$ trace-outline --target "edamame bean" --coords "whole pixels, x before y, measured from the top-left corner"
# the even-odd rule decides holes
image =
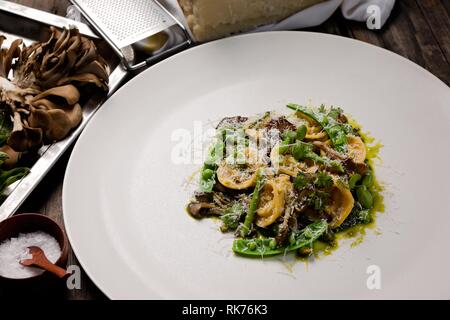
[[[373,206],[373,197],[372,195],[365,185],[364,185],[357,187],[357,196],[358,200],[362,206],[366,209],[371,209]]]
[[[289,143],[294,143],[297,138],[297,132],[293,131],[286,131],[285,133],[284,131],[283,137],[284,139],[289,141]]]
[[[214,171],[210,169],[207,169],[203,170],[202,174],[202,178],[203,180],[207,180],[211,179],[214,175]]]
[[[270,249],[275,250],[277,247],[277,243],[275,239],[272,239],[269,244]]]
[[[356,174],[351,175],[348,182],[349,188],[350,190],[354,190],[356,186],[356,185],[361,179],[362,178],[361,175],[360,175],[356,173]]]
[[[296,139],[299,140],[304,140],[306,136],[307,132],[307,127],[304,125],[300,126],[297,130],[296,135],[297,133]]]
[[[368,173],[367,173],[363,179],[362,184],[368,188],[372,187],[374,183],[374,178],[372,173],[370,172]]]

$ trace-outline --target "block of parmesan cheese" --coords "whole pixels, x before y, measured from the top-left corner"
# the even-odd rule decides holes
[[[178,0],[179,3],[187,19],[187,21],[192,33],[198,42],[203,42],[220,38],[237,33],[251,30],[263,25],[274,23],[282,20],[306,8],[326,0]]]

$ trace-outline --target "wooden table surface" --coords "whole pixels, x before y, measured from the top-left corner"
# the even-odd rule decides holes
[[[308,30],[335,34],[358,39],[387,49],[397,53],[411,60],[425,68],[449,85],[450,84],[450,0],[398,0],[392,15],[387,24],[381,31],[371,31],[367,30],[364,23],[353,22],[344,20],[339,12],[323,25]],[[61,159],[56,166],[33,193],[23,206],[19,212],[38,212],[50,216],[63,224],[62,215],[62,187],[64,174],[71,151],[70,149]],[[107,299],[83,272],[81,290],[71,290],[59,289],[41,294],[63,299]],[[68,0],[18,0],[14,2],[61,15],[65,15],[66,9],[69,4]],[[75,256],[71,251],[69,265],[79,265]]]

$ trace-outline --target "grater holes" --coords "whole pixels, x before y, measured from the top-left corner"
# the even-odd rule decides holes
[[[117,44],[123,44],[129,42],[129,39],[137,40],[140,36],[159,32],[173,25],[173,21],[157,4],[150,0],[78,0],[77,2],[102,28],[107,33],[112,37]],[[164,29],[160,26],[165,25]]]

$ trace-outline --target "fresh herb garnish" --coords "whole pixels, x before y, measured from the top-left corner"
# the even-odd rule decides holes
[[[304,173],[300,172],[294,180],[294,188],[298,190],[301,190],[307,187],[310,182],[310,177]]]
[[[333,111],[330,115],[326,113],[326,109],[324,105],[320,107],[318,112],[306,107],[296,104],[288,104],[287,107],[292,110],[302,113],[314,120],[322,126],[323,130],[327,133],[329,137],[332,142],[335,149],[340,152],[344,152],[346,149],[348,143],[347,138],[347,130],[344,125],[338,122],[332,117],[336,115],[336,111]]]
[[[240,203],[234,203],[232,206],[225,210],[220,218],[221,219],[223,223],[222,230],[225,231],[231,230],[235,230],[238,228],[240,220],[245,213],[245,210],[244,206]]]
[[[330,175],[325,172],[319,172],[317,175],[315,182],[315,185],[319,188],[328,188],[332,186],[333,186],[333,179]]]

